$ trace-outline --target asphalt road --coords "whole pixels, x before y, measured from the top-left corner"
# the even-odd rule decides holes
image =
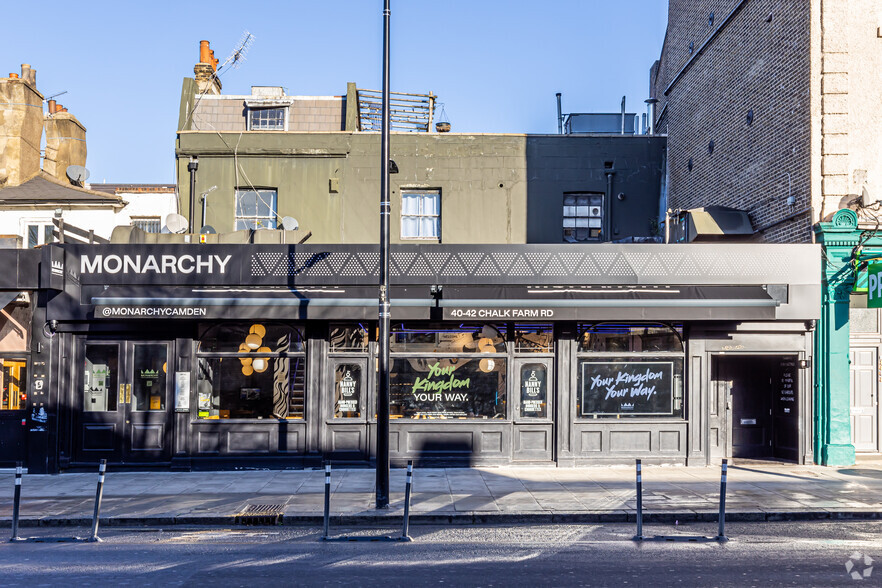
[[[727,525],[727,544],[659,541],[633,542],[634,525],[411,526],[412,543],[348,542],[332,543],[320,541],[320,529],[305,527],[258,527],[227,529],[132,529],[110,528],[101,532],[103,543],[0,543],[0,586],[167,586],[190,585],[256,586],[289,585],[418,586],[426,585],[479,586],[778,586],[882,586],[882,568],[866,577],[866,555],[882,565],[882,522],[747,523]],[[715,535],[717,530],[714,524],[644,527],[644,535]],[[23,529],[22,537],[88,536],[88,529],[58,528],[50,529]],[[332,535],[371,535],[363,529],[332,529]],[[853,579],[845,564],[853,555],[856,559],[850,569],[862,579]]]

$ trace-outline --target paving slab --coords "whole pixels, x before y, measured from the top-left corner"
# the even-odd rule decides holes
[[[488,522],[604,522],[636,520],[635,470],[628,467],[555,468],[551,467],[462,468],[415,469],[411,509],[413,522],[483,523]],[[110,468],[105,481],[101,523],[115,525],[236,524],[235,515],[249,504],[283,504],[284,524],[320,524],[323,515],[325,482],[322,470],[183,472],[114,472]],[[730,466],[727,493],[727,519],[736,520],[882,519],[882,459],[846,468],[757,463]],[[643,508],[652,521],[716,521],[720,488],[718,467],[643,466]],[[55,475],[24,475],[20,526],[88,524],[93,512],[97,475],[93,473],[66,473]],[[334,469],[331,476],[331,513],[336,525],[402,519],[406,470],[396,469],[390,472],[390,508],[375,510],[375,471],[367,468]],[[0,471],[0,504],[0,526],[11,526],[14,471]]]

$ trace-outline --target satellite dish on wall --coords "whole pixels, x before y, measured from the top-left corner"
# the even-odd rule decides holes
[[[165,220],[165,224],[170,233],[182,233],[186,231],[188,227],[188,222],[186,218],[179,214],[175,213],[170,213]]]
[[[290,216],[286,216],[282,218],[282,226],[284,230],[291,231],[299,229],[299,224],[297,220]]]
[[[200,230],[200,234],[216,234],[216,229],[210,225],[204,225]]]
[[[66,168],[66,174],[69,179],[76,184],[82,185],[89,177],[90,175],[89,171],[83,166],[75,165],[71,165]]]

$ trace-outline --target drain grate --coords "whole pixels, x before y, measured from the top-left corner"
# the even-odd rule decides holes
[[[282,523],[283,512],[285,507],[285,504],[249,504],[242,511],[235,515],[235,520],[238,525],[263,526],[278,525]]]

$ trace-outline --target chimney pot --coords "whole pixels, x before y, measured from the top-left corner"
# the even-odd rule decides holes
[[[68,109],[67,108],[63,108],[62,107],[61,112],[67,113],[68,111]]]
[[[57,110],[57,104],[55,100],[49,100],[48,103],[48,108],[49,114],[55,114]]]
[[[211,55],[211,51],[209,47],[210,43],[208,40],[201,40],[200,43],[200,63],[210,63]]]
[[[15,73],[10,73],[9,76],[10,79],[17,79],[19,78],[19,74]]]

